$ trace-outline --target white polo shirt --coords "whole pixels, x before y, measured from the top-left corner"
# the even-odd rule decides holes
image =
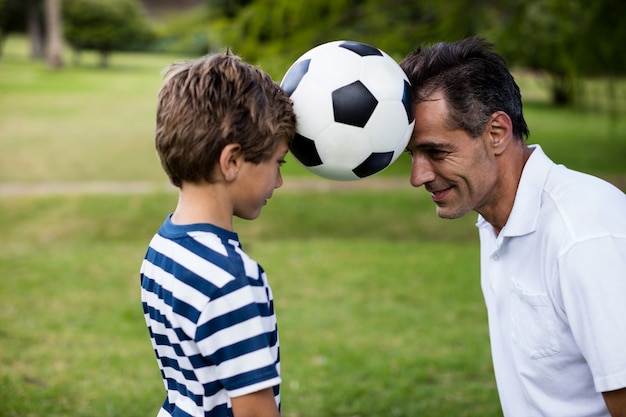
[[[626,387],[626,195],[605,181],[554,164],[536,144],[533,153],[525,165],[511,214],[500,234],[496,237],[490,224],[479,215],[478,224],[481,246],[481,284],[488,312],[492,353],[497,385],[505,417],[564,416],[572,417],[609,416],[601,392]]]

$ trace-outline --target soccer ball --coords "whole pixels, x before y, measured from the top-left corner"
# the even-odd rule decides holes
[[[313,48],[297,59],[284,75],[281,86],[292,100],[297,118],[296,134],[290,147],[291,153],[306,169],[324,178],[345,181],[361,179],[381,172],[397,159],[405,149],[413,130],[414,119],[411,107],[410,83],[400,66],[389,56],[378,48],[356,41],[333,41]]]

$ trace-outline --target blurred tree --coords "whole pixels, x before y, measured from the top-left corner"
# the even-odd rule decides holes
[[[248,60],[257,61],[267,57],[265,64],[272,67],[266,69],[273,72],[286,70],[289,63],[307,50],[318,44],[339,39],[348,39],[370,43],[384,50],[391,55],[399,58],[428,36],[428,31],[424,23],[428,16],[416,2],[405,0],[311,0],[305,2],[297,2],[290,0],[257,0],[250,2],[240,2],[239,12],[232,16],[227,13],[211,13],[212,20],[209,28],[213,51],[227,45]],[[218,0],[207,0],[213,4]]]
[[[63,14],[65,21],[65,37],[74,50],[77,57],[82,49],[96,49],[100,54],[100,67],[107,67],[110,53],[115,50],[125,50],[137,48],[144,46],[151,41],[151,30],[140,6],[136,0],[63,0]]]
[[[626,14],[626,2],[619,0],[596,0],[592,3],[581,0],[509,0],[509,8],[500,8],[501,25],[493,32],[499,48],[512,64],[528,68],[547,72],[551,78],[552,102],[558,105],[568,105],[577,97],[580,77],[595,75],[617,76],[626,74],[626,55],[619,49],[626,38],[626,29],[621,21]]]
[[[62,51],[63,49],[62,26],[61,17],[61,0],[45,0],[46,30],[46,62],[51,68],[58,69],[63,67]]]
[[[582,29],[578,34],[578,41],[583,50],[579,50],[578,62],[583,65],[585,73],[591,75],[604,75],[617,76],[626,75],[626,55],[623,51],[623,45],[626,40],[626,26],[623,21],[626,16],[626,2],[619,0],[597,0],[593,2],[579,2],[584,9],[582,16]]]
[[[43,58],[43,30],[42,9],[40,4],[41,0],[0,0],[0,56],[2,52],[3,41],[9,33],[26,31],[27,12],[34,11],[30,14],[33,16],[37,15],[36,19],[37,25],[37,42],[33,42],[31,37],[31,55],[36,58]]]
[[[45,50],[44,45],[45,41],[44,36],[44,16],[42,0],[25,0],[25,8],[27,31],[30,42],[31,50],[31,57],[37,59],[43,59],[45,55]]]
[[[6,27],[8,18],[7,7],[7,0],[0,0],[0,58],[2,55],[3,45],[4,39],[6,35]]]
[[[455,40],[479,34],[496,43],[497,48],[512,65],[538,70],[549,74],[553,102],[562,105],[570,104],[577,95],[580,78],[591,75],[625,75],[626,55],[620,51],[620,46],[626,38],[626,27],[621,21],[626,14],[626,2],[619,0],[595,0],[591,3],[583,0],[431,0],[309,0],[305,3],[288,0],[242,0],[231,2],[224,0],[206,0],[211,18],[209,32],[213,50],[227,46],[251,61],[264,59],[277,68],[284,65],[315,45],[334,39],[350,39],[368,42],[399,58],[420,44]]]
[[[558,105],[566,105],[570,103],[575,92],[576,78],[582,73],[576,59],[579,39],[577,35],[581,27],[581,18],[585,12],[579,0],[536,0],[532,2],[527,2],[523,0],[511,0],[512,8],[501,10],[501,14],[504,18],[500,33],[497,37],[498,48],[509,60],[513,64],[536,70],[546,71],[551,76],[552,101]]]
[[[252,0],[205,0],[211,14],[218,16],[223,16],[228,18],[232,18],[236,16],[243,8],[252,2]]]

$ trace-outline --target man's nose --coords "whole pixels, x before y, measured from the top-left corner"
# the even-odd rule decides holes
[[[419,187],[435,179],[435,175],[432,168],[430,161],[424,156],[417,153],[413,155],[412,160],[410,180],[411,185],[415,187]]]

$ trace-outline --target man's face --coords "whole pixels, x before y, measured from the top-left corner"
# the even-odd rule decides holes
[[[415,128],[407,149],[412,154],[411,184],[416,187],[424,186],[431,195],[437,207],[437,213],[439,217],[448,219],[459,218],[473,210],[478,211],[497,200],[494,190],[498,180],[498,170],[493,153],[490,153],[489,136],[484,135],[474,139],[464,130],[449,130],[446,124],[448,112],[446,101],[440,95],[435,95],[432,100],[418,103],[414,106],[415,120]]]

